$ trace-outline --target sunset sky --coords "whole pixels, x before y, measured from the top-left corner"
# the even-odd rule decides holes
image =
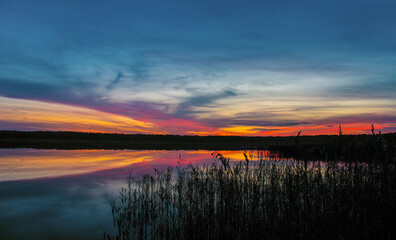
[[[38,1],[0,0],[0,130],[35,130],[202,135],[290,135],[302,130],[302,134],[336,134],[341,123],[345,133],[368,133],[372,123],[383,132],[396,132],[396,1],[360,0],[304,1],[217,1],[148,1],[123,0],[113,1]]]

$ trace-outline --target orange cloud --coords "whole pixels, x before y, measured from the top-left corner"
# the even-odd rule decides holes
[[[381,116],[387,115],[362,114],[349,115],[345,112],[334,114],[330,112],[327,119],[324,113],[320,112],[315,108],[314,112],[307,111],[303,116],[281,116],[278,114],[298,114],[293,111],[289,112],[279,111],[275,118],[269,115],[264,118],[273,124],[259,125],[261,118],[257,116],[248,117],[239,124],[229,124],[233,121],[224,122],[220,119],[215,118],[209,121],[220,127],[213,127],[206,123],[207,118],[201,118],[197,120],[179,118],[157,111],[143,111],[140,115],[138,110],[126,113],[136,117],[136,119],[119,113],[110,113],[105,110],[95,110],[88,108],[56,103],[49,103],[40,101],[0,97],[0,121],[3,129],[18,129],[62,131],[106,132],[123,133],[200,135],[231,135],[260,136],[284,136],[295,135],[301,130],[303,135],[338,134],[338,124],[342,123],[343,134],[360,134],[369,133],[372,122],[378,131],[388,132],[396,129],[396,124],[392,120],[392,116],[381,120]],[[282,120],[295,119],[302,123],[289,126],[275,124],[278,120],[282,124]],[[232,110],[229,117],[224,119],[233,119]],[[254,124],[242,124],[246,120]],[[227,111],[222,111],[223,116]],[[369,118],[365,122],[365,116]]]
[[[32,126],[38,130],[67,131],[109,132],[140,133],[163,133],[155,124],[136,120],[125,116],[94,110],[87,108],[72,106],[63,104],[42,102],[38,101],[0,97],[0,121],[9,122],[24,126]]]

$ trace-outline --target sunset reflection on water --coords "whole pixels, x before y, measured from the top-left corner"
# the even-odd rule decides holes
[[[56,177],[80,174],[84,174],[112,169],[123,168],[130,166],[133,172],[133,165],[139,163],[147,166],[148,170],[155,165],[166,165],[173,166],[177,165],[179,158],[182,158],[184,163],[210,163],[214,161],[210,154],[214,151],[199,150],[201,151],[158,151],[116,150],[46,150],[24,149],[12,150],[14,149],[0,149],[0,181],[9,181]],[[221,151],[221,153],[235,161],[244,160],[243,151]]]

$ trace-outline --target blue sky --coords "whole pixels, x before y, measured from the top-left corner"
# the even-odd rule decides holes
[[[375,123],[385,131],[396,131],[396,1],[147,1],[4,1],[0,2],[0,97],[0,112],[12,109],[31,109],[40,102],[85,108],[99,113],[117,115],[154,125],[152,132],[187,134],[248,134],[258,135],[292,133],[298,129],[331,128],[340,123],[351,124],[351,130],[365,124]],[[64,123],[32,122],[8,115],[0,121],[8,129],[22,129],[65,130]],[[135,129],[115,129],[110,131],[139,132]],[[99,126],[91,126],[93,131],[108,131]],[[23,99],[28,101],[13,104],[11,99]],[[52,111],[49,106],[44,115]]]

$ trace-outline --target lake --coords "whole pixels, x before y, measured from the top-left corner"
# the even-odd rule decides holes
[[[113,225],[110,204],[110,200],[117,195],[119,190],[126,182],[126,178],[130,172],[137,177],[147,173],[152,173],[154,168],[159,169],[165,169],[169,166],[176,166],[181,159],[182,165],[193,164],[211,164],[214,160],[211,156],[212,151],[146,151],[124,150],[51,150],[21,149],[0,149],[0,239],[100,239],[104,231],[108,232],[112,230]],[[232,161],[244,160],[243,151],[220,151],[223,155],[230,157]]]

